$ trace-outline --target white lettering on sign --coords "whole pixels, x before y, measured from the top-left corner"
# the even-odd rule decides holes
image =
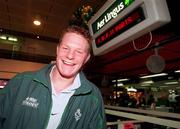
[[[101,28],[112,19],[117,17],[118,13],[124,8],[124,4],[122,1],[118,6],[114,8],[111,12],[107,13],[101,21],[97,23],[97,30],[99,30]]]

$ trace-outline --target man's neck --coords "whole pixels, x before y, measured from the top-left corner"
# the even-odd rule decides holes
[[[50,78],[52,86],[54,86],[54,88],[57,94],[58,93],[59,93],[63,90],[70,86],[73,82],[75,78],[76,77],[72,78],[66,78],[62,76],[61,76],[56,67],[56,65],[52,70],[50,76]]]

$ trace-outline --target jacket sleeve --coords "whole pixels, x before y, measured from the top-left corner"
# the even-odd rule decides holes
[[[4,119],[3,114],[4,109],[4,105],[5,101],[4,103],[5,99],[4,89],[1,89],[0,92],[0,129],[2,128]]]
[[[93,107],[93,116],[90,123],[90,129],[107,129],[106,120],[105,114],[105,110],[103,100],[99,92],[99,97],[97,98],[95,98],[95,104],[94,102],[92,109]]]
[[[8,82],[8,84],[4,87],[6,88],[1,89],[0,92],[0,129],[4,128],[3,127],[3,124],[7,118],[8,114],[10,113],[11,105],[13,101],[13,97],[14,99],[13,95],[16,90],[15,90],[18,82],[17,81],[14,77],[13,79]]]
[[[9,103],[8,90],[7,85],[5,88],[0,91],[0,128],[3,128],[3,124],[6,118],[7,114],[8,113],[4,110],[8,110],[8,107],[10,107]]]

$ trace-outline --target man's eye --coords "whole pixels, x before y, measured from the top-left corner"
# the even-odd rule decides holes
[[[84,52],[80,51],[77,51],[78,54],[82,54]]]
[[[67,47],[63,47],[62,49],[67,50],[68,48]]]

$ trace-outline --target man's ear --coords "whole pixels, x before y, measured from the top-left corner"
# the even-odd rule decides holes
[[[60,45],[58,44],[56,48],[56,55],[58,55],[58,53]]]
[[[91,56],[91,54],[89,53],[86,59],[84,64],[88,62]]]

